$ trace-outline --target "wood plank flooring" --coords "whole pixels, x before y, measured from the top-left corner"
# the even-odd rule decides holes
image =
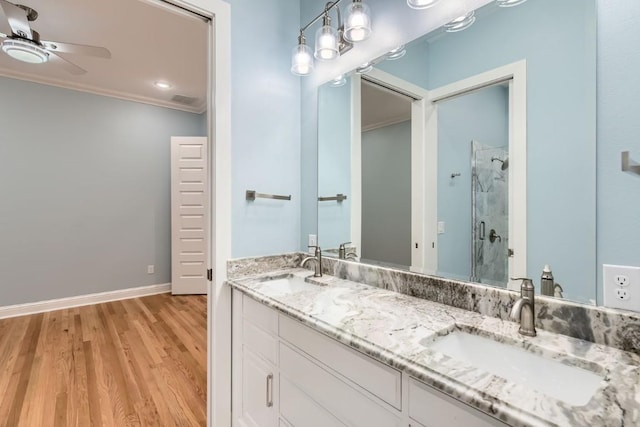
[[[207,345],[206,330],[206,296],[174,296],[163,294],[8,319],[0,320],[0,427],[78,426],[206,426]]]

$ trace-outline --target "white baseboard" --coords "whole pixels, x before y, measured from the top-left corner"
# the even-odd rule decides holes
[[[171,284],[167,283],[119,290],[50,300],[0,307],[0,319],[20,316],[51,311],[89,305],[102,303],[164,293],[171,291]]]

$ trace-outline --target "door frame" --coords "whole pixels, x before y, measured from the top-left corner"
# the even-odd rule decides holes
[[[362,219],[362,137],[361,114],[361,88],[363,79],[368,81],[404,94],[414,99],[411,105],[411,205],[411,262],[410,271],[424,273],[424,230],[427,225],[424,216],[424,173],[423,169],[425,150],[424,146],[426,126],[425,119],[428,107],[429,92],[423,88],[384,71],[375,68],[365,75],[353,74],[351,80],[351,192],[352,196],[351,207],[351,241],[362,255],[361,237]]]
[[[231,290],[225,284],[227,277],[226,262],[231,256],[231,64],[231,6],[223,0],[161,0],[212,19],[209,31],[208,57],[207,127],[209,146],[208,152],[210,200],[209,207],[209,268],[213,268],[213,281],[208,282],[207,301],[207,426],[231,426]]]
[[[425,203],[426,219],[432,225],[425,230],[427,242],[432,242],[424,262],[426,270],[437,269],[437,186],[438,102],[457,97],[498,83],[509,82],[509,161],[510,165],[508,174],[509,184],[509,246],[514,252],[515,256],[508,258],[508,272],[509,276],[508,289],[519,289],[520,282],[511,280],[512,277],[527,277],[527,121],[527,60],[521,60],[455,82],[430,91],[428,101],[431,111],[427,120],[427,132],[426,149],[434,155],[425,157],[426,182],[436,187],[434,192],[427,191]],[[517,188],[525,191],[513,191]]]

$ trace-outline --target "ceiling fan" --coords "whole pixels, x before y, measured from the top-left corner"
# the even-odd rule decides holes
[[[3,51],[13,58],[27,63],[40,64],[50,61],[60,66],[68,72],[75,75],[85,74],[87,71],[57,54],[58,52],[65,53],[87,55],[107,59],[111,58],[111,53],[107,48],[79,44],[45,41],[41,40],[39,33],[31,28],[29,22],[35,21],[38,16],[38,12],[27,6],[13,4],[5,0],[0,0],[0,6],[7,20],[10,30],[10,34],[0,33],[1,46]],[[4,22],[0,20],[0,29],[4,26]]]

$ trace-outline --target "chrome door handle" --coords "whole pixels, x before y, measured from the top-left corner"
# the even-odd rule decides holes
[[[268,407],[272,407],[273,405],[273,374],[271,373],[267,375],[266,382],[266,406]]]

